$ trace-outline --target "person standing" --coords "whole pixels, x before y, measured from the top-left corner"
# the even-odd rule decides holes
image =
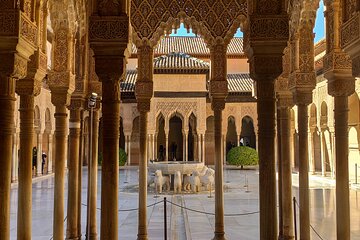
[[[44,169],[46,161],[47,156],[44,151],[42,154],[42,174],[44,174]]]

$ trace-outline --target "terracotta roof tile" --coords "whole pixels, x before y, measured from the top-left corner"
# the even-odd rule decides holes
[[[162,38],[156,47],[154,53],[156,55],[160,55],[167,54],[171,52],[183,52],[193,56],[205,55],[209,55],[210,51],[207,47],[204,41],[201,37],[182,37],[168,37]],[[228,46],[227,53],[229,55],[244,55],[243,46],[243,38],[237,38],[232,39]],[[137,48],[133,43],[132,48],[132,54],[137,54]]]

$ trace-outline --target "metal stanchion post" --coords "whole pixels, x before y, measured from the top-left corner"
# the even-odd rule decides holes
[[[92,144],[93,124],[93,108],[95,107],[96,103],[97,94],[95,93],[91,93],[91,95],[88,100],[88,107],[90,110],[90,119],[89,146],[89,150],[88,169],[88,185],[87,204],[87,217],[86,236],[86,240],[90,239],[90,230],[91,232],[90,223],[91,216],[90,218],[91,211],[90,208],[91,199],[90,195],[92,183],[91,178],[92,157]]]
[[[166,197],[164,197],[164,240],[167,240],[167,211],[166,206],[167,208],[166,203]]]
[[[294,230],[295,240],[297,240],[297,225],[296,220],[297,216],[296,211],[296,199],[297,198],[293,197],[293,201],[294,217]]]

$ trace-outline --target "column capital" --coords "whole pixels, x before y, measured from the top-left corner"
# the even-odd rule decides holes
[[[349,96],[355,92],[355,78],[351,76],[346,77],[333,79],[328,79],[328,91],[329,95],[334,96],[332,97]]]
[[[293,91],[293,100],[296,105],[308,105],[312,103],[312,92],[310,91],[305,91],[295,90],[297,91]]]
[[[223,110],[225,107],[225,98],[212,98],[211,101],[211,106],[214,111],[217,110]]]
[[[42,81],[39,79],[21,79],[17,81],[16,86],[16,93],[21,96],[24,95],[29,95],[36,96],[40,94],[41,88],[42,87],[41,85]]]
[[[71,96],[70,104],[68,108],[70,110],[80,110],[84,109],[85,100],[84,98],[72,97]]]
[[[287,92],[281,92],[276,94],[277,96],[277,106],[279,109],[282,108],[290,108],[294,105],[293,101],[293,97],[291,92],[289,91]]]

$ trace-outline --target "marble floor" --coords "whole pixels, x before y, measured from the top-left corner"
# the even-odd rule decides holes
[[[157,240],[164,239],[164,207],[163,198],[167,197],[167,218],[168,240],[208,240],[213,237],[214,225],[214,193],[204,192],[197,194],[184,193],[176,195],[166,194],[156,195],[151,187],[149,189],[148,204],[153,206],[148,207],[148,231],[150,240]],[[229,240],[259,240],[258,171],[251,170],[226,169],[224,173],[225,183],[224,191],[225,203],[225,232]],[[311,224],[321,237],[316,236],[315,231],[311,231],[312,239],[324,239],[329,240],[336,239],[335,208],[335,193],[334,180],[312,175],[310,181]],[[120,169],[119,190],[119,239],[125,239],[129,240],[136,239],[137,231],[137,213],[136,209],[138,204],[137,187],[138,175],[137,168]],[[32,234],[34,240],[48,240],[52,238],[54,180],[53,175],[33,182],[33,224]],[[350,190],[351,210],[351,239],[360,239],[360,227],[359,223],[360,215],[360,192],[356,190]],[[16,239],[17,194],[18,188],[14,185],[11,192],[11,239]],[[86,211],[87,169],[83,168],[82,204],[82,226],[83,238],[85,235]],[[298,175],[293,173],[293,195],[298,198]],[[101,170],[99,170],[98,201],[98,207],[100,207]],[[98,211],[98,229],[99,227],[100,211]],[[244,186],[247,179],[248,187]],[[64,224],[66,229],[66,220]]]

